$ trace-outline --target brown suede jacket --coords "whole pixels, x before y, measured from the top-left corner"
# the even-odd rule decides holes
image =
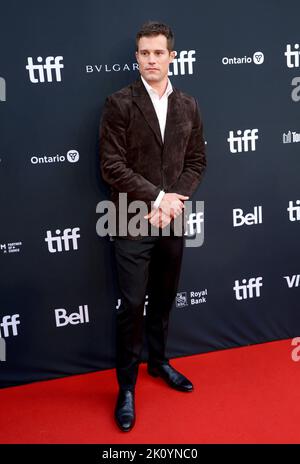
[[[118,209],[118,202],[119,192],[127,192],[129,202],[136,200],[142,200],[146,202],[150,212],[151,204],[156,198],[161,189],[167,192],[173,192],[185,195],[190,197],[196,189],[201,179],[206,166],[205,144],[203,136],[203,125],[196,100],[192,97],[173,87],[173,91],[168,98],[168,107],[164,138],[163,143],[156,113],[147,91],[140,77],[135,82],[107,97],[105,104],[100,126],[100,162],[102,177],[111,186],[111,198]]]

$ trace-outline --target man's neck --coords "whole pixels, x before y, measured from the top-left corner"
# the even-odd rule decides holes
[[[160,98],[161,98],[164,93],[165,93],[168,83],[168,77],[166,76],[163,80],[159,82],[153,81],[148,81],[145,79],[148,84],[157,92]]]

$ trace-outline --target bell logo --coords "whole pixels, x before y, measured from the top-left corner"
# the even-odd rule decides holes
[[[239,208],[233,209],[233,227],[238,227],[246,224],[247,225],[260,224],[263,222],[262,217],[262,206],[255,206],[254,209],[254,213],[252,213],[244,214],[244,213],[243,209]]]
[[[85,323],[88,323],[89,321],[88,305],[81,305],[79,306],[79,310],[78,312],[74,312],[69,315],[67,315],[67,311],[64,309],[55,309],[55,314],[56,326],[59,327],[65,326],[69,324],[74,325]]]

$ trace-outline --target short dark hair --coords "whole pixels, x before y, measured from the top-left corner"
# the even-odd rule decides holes
[[[141,37],[147,36],[147,37],[160,35],[160,34],[165,36],[167,40],[167,47],[170,52],[173,51],[174,47],[175,38],[173,32],[169,26],[163,23],[158,22],[154,21],[149,21],[144,23],[141,28],[138,32],[136,36],[136,50],[138,50],[138,43]]]

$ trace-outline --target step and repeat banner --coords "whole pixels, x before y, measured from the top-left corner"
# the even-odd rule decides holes
[[[170,358],[300,336],[300,263],[299,254],[300,210],[300,3],[295,1],[175,1],[170,2],[77,0],[44,2],[29,0],[25,2],[9,2],[1,6],[0,52],[0,171],[1,205],[0,250],[1,275],[0,310],[0,386],[4,387],[115,367],[115,319],[120,303],[111,239],[97,235],[97,223],[100,219],[99,202],[109,199],[109,188],[101,179],[99,157],[99,125],[105,98],[136,79],[139,73],[135,57],[135,33],[149,19],[167,22],[175,32],[176,58],[170,67],[170,80],[174,86],[196,97],[203,117],[207,154],[207,171],[193,198],[195,209],[189,213],[185,240],[194,241],[194,246],[186,244],[179,287],[171,317],[167,352]],[[146,343],[142,360],[148,359]]]

